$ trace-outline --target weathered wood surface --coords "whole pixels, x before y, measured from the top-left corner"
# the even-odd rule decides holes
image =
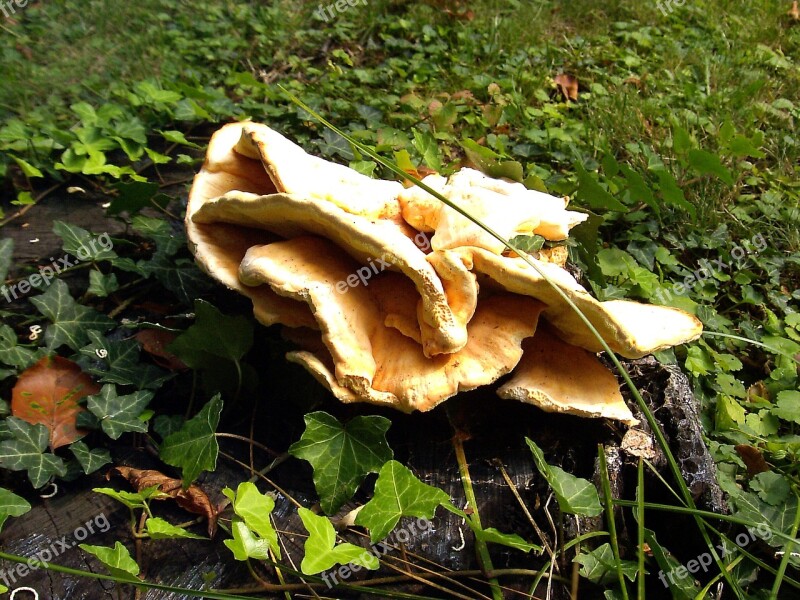
[[[465,449],[484,526],[517,533],[536,544],[541,542],[497,466],[500,462],[551,545],[555,535],[546,511],[557,521],[557,508],[542,479],[535,470],[523,437],[530,437],[543,448],[548,460],[579,476],[597,479],[596,460],[598,443],[605,445],[612,460],[612,482],[616,494],[634,497],[636,459],[620,447],[625,430],[614,423],[543,413],[536,408],[497,398],[490,389],[460,395],[427,414],[404,415],[362,406],[344,406],[332,399],[298,367],[280,360],[280,342],[276,331],[259,330],[264,338],[256,352],[263,356],[262,389],[226,419],[228,431],[248,436],[253,405],[257,406],[255,439],[281,452],[303,432],[302,414],[312,404],[345,420],[356,414],[381,413],[394,421],[388,437],[398,460],[410,466],[423,481],[444,488],[458,506],[466,504],[451,441],[454,423],[466,436]],[[127,508],[90,490],[97,486],[128,489],[120,478],[108,482],[99,474],[63,485],[52,499],[39,499],[32,490],[15,487],[35,505],[29,515],[8,521],[0,536],[3,551],[30,557],[49,548],[59,548],[53,563],[94,572],[104,572],[101,566],[74,546],[76,530],[94,521],[96,530],[82,541],[94,545],[112,545],[118,539],[134,552]],[[661,420],[700,504],[720,511],[724,506],[713,478],[713,465],[703,443],[688,383],[681,373],[646,359],[629,365],[632,375]],[[233,560],[221,530],[213,541],[144,541],[141,562],[149,582],[202,589],[207,573],[213,588],[253,587],[254,582],[243,565]],[[100,207],[54,196],[17,223],[4,227],[1,233],[15,236],[19,261],[45,261],[59,252],[60,242],[51,232],[53,219],[63,219],[97,233],[122,231],[118,222],[104,220]],[[459,518],[441,509],[434,522],[435,529],[409,538],[404,551],[430,561],[420,563],[432,569],[477,569],[472,535]],[[10,584],[30,586],[48,600],[134,599],[136,592],[127,585],[119,589],[107,582],[64,575],[41,569],[22,574],[6,562],[0,565]],[[291,458],[269,473],[270,479],[296,501],[310,507],[315,501],[309,466]],[[275,519],[285,545],[284,555],[299,568],[304,538],[293,501],[278,491]],[[698,546],[687,519],[671,518],[669,522],[654,519],[648,524],[673,551],[684,550],[686,559],[696,556]],[[201,478],[201,484],[215,502],[222,500],[221,489],[250,478],[251,472],[222,456],[218,470]],[[538,568],[545,559],[494,546],[492,553],[495,568]],[[144,449],[117,446],[113,448],[115,463],[141,468],[165,468]],[[250,462],[247,445],[223,439],[222,450],[244,463]],[[413,581],[394,588],[433,597],[453,597]],[[522,598],[511,589],[529,591],[531,578],[503,578],[509,598]],[[175,507],[159,503],[156,510],[176,524],[191,518]],[[654,501],[670,497],[656,479],[648,477],[646,495]],[[137,598],[152,599],[188,597],[155,590],[142,590]],[[220,289],[218,300],[247,312],[247,304]],[[374,475],[344,511],[367,499]],[[403,549],[392,549],[385,561],[402,567]],[[255,449],[255,469],[262,469],[272,458]],[[601,518],[580,522],[581,531],[603,526]],[[564,586],[554,584],[552,599],[569,597]],[[364,534],[346,533],[347,540],[367,546]],[[173,387],[153,402],[158,411],[170,397]],[[484,595],[487,588],[469,579],[461,579]],[[648,598],[665,597],[663,588],[648,590]],[[21,478],[5,476],[4,486],[13,486]],[[359,597],[339,591],[327,593],[329,597]],[[396,575],[395,571],[384,569],[370,576]],[[98,521],[108,520],[109,530],[101,532]],[[569,579],[569,565],[560,565],[561,573]],[[574,520],[567,519],[567,532],[575,530]],[[621,535],[627,536],[629,524],[621,523]],[[261,490],[275,491],[269,483],[260,483]],[[27,239],[40,239],[36,244],[19,244]],[[349,581],[354,582],[366,576],[362,571]],[[266,568],[264,578],[276,580]],[[476,593],[461,591],[469,599]],[[580,597],[592,598],[587,589]],[[193,530],[203,534],[202,524]]]

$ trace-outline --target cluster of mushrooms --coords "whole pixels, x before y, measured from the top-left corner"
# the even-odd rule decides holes
[[[342,402],[368,402],[407,411],[427,411],[457,393],[493,383],[510,372],[497,395],[530,403],[548,411],[614,419],[629,425],[637,422],[620,393],[616,377],[596,358],[601,346],[575,312],[538,272],[475,224],[422,189],[370,177],[312,155],[265,125],[246,122],[223,126],[211,139],[203,168],[193,181],[186,218],[187,232],[196,260],[209,275],[252,300],[256,319],[265,325],[283,324],[285,336],[298,346],[286,359],[301,364]],[[531,259],[584,313],[615,353],[633,359],[699,337],[703,326],[694,316],[676,309],[622,300],[597,302],[565,268],[566,248],[557,245],[532,254]],[[582,213],[567,210],[567,200],[527,189],[521,184],[488,177],[467,167],[446,178],[435,173],[423,181],[507,238],[536,234],[550,241],[566,240],[570,229],[586,218]]]

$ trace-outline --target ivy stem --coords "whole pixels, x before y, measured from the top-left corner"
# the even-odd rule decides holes
[[[474,492],[463,445],[464,434],[456,429],[452,441],[467,502],[473,511],[468,516],[477,530],[482,530],[477,501]],[[492,591],[492,595],[495,600],[503,600],[503,595],[496,577],[488,577],[494,569],[486,543],[475,535],[475,546],[482,572],[487,576]]]

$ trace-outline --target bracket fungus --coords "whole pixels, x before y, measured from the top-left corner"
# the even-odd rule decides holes
[[[226,125],[212,136],[204,165],[192,185],[186,217],[187,234],[198,264],[213,278],[253,300],[255,319],[266,325],[283,324],[285,337],[298,346],[286,358],[303,366],[342,402],[370,402],[407,411],[430,409],[457,393],[493,383],[510,373],[497,391],[500,396],[534,404],[544,410],[637,423],[621,396],[616,378],[595,355],[602,349],[581,319],[542,275],[471,221],[421,189],[372,178],[314,156],[265,125],[247,122]],[[698,338],[703,327],[695,317],[680,310],[623,300],[599,302],[565,269],[566,249],[558,245],[586,215],[567,209],[567,200],[528,190],[522,184],[491,178],[466,167],[448,177],[430,174],[424,182],[504,236],[538,235],[555,244],[529,256],[544,274],[575,303],[612,348],[623,357],[634,358]]]

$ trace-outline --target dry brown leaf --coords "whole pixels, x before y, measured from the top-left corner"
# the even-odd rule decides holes
[[[173,354],[166,350],[166,346],[170,344],[175,338],[176,334],[168,331],[156,329],[143,329],[136,333],[134,337],[141,345],[144,350],[151,355],[156,363],[163,367],[172,371],[183,371],[189,368],[178,358]]]
[[[794,0],[790,9],[787,13],[790,18],[795,21],[800,20],[800,7],[798,7],[798,0]]]
[[[735,446],[736,451],[742,459],[747,468],[748,476],[752,477],[760,473],[771,470],[769,466],[766,462],[760,450],[752,446],[745,444],[740,444]]]
[[[85,435],[85,431],[77,429],[76,424],[78,414],[87,410],[78,404],[79,400],[88,395],[99,393],[100,387],[73,362],[58,356],[43,358],[20,375],[12,391],[11,414],[31,424],[44,424],[50,432],[50,448],[53,450],[76,441]]]
[[[158,486],[160,491],[174,499],[181,508],[193,514],[204,515],[208,520],[208,531],[209,537],[213,537],[216,530],[218,512],[206,493],[198,486],[194,484],[190,485],[188,489],[183,489],[182,480],[169,477],[156,470],[142,470],[124,466],[117,466],[110,470],[107,475],[108,479],[113,474],[117,474],[126,479],[135,488],[137,492],[149,487]]]
[[[751,402],[755,401],[759,399],[768,400],[770,399],[770,394],[768,389],[763,381],[757,381],[750,386],[747,391],[747,399]]]
[[[579,86],[577,78],[571,75],[564,73],[559,73],[554,79],[554,81],[558,87],[559,90],[566,100],[578,101]]]

